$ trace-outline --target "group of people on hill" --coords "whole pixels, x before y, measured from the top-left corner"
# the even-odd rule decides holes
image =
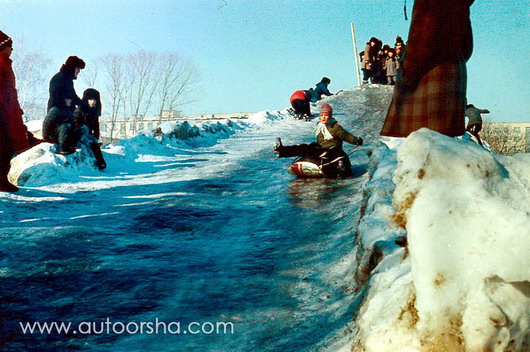
[[[401,74],[401,64],[405,50],[405,44],[400,36],[396,36],[396,41],[393,49],[388,44],[383,45],[382,41],[373,36],[366,45],[364,51],[360,53],[360,60],[362,64],[361,68],[363,73],[363,84],[372,83],[394,85]]]
[[[308,119],[313,116],[310,110],[310,102],[316,102],[321,100],[323,95],[330,96],[334,94],[329,91],[328,86],[332,81],[327,77],[323,77],[319,83],[317,83],[315,88],[310,88],[307,90],[298,90],[293,93],[290,98],[290,103],[292,107],[294,114],[300,119]]]
[[[10,57],[13,50],[13,40],[0,30],[0,191],[13,192],[18,191],[18,187],[10,183],[8,179],[11,159],[16,155],[23,152],[40,143],[45,142],[53,143],[55,147],[55,153],[66,155],[74,153],[79,142],[85,144],[92,153],[95,159],[95,166],[101,170],[105,168],[106,164],[103,158],[98,140],[100,136],[99,125],[99,118],[101,114],[101,101],[99,92],[91,88],[85,91],[82,99],[78,97],[75,91],[73,82],[79,73],[85,66],[85,61],[75,56],[69,57],[59,71],[50,81],[50,95],[47,108],[47,114],[43,123],[42,134],[43,140],[37,138],[27,130],[22,118],[23,113],[18,100],[14,74]]]

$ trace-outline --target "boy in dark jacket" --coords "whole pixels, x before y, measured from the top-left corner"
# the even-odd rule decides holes
[[[75,92],[73,80],[77,79],[77,77],[80,71],[85,68],[85,62],[76,56],[70,56],[62,66],[59,72],[52,77],[49,84],[49,93],[50,93],[47,110],[49,111],[53,106],[63,106],[63,103],[66,96],[72,97],[73,103],[70,109],[73,111],[76,105],[80,105],[81,101]]]

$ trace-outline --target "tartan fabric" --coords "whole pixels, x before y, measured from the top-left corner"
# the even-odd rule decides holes
[[[396,83],[394,94],[381,135],[399,137],[407,137],[411,132],[424,127],[451,136],[458,136],[464,134],[464,112],[466,101],[466,88],[467,80],[465,64],[472,52],[472,33],[470,19],[470,7],[474,0],[415,0],[408,40],[402,67],[402,72]]]
[[[466,101],[466,89],[467,79],[465,61],[454,63],[446,63],[436,66],[424,76],[414,91],[401,90],[396,86],[394,93],[381,134],[386,136],[399,137],[406,137],[412,132],[424,127],[449,136],[459,136],[465,133],[465,122],[464,113]]]

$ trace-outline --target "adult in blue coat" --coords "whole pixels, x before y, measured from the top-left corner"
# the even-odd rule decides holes
[[[75,110],[75,106],[81,104],[81,100],[77,95],[74,88],[74,81],[77,77],[80,71],[85,68],[85,62],[76,56],[70,56],[62,66],[59,72],[52,77],[49,84],[49,93],[50,93],[47,110],[48,111],[53,107],[64,107],[64,100],[67,96],[73,98],[72,106],[70,107],[71,111]]]
[[[323,77],[321,81],[317,83],[312,96],[311,99],[312,102],[315,102],[321,99],[323,94],[324,95],[329,96],[334,95],[328,91],[328,86],[331,82],[330,78],[324,77]]]

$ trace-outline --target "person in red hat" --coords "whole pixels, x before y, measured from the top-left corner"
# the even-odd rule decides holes
[[[287,157],[307,156],[319,159],[324,153],[328,159],[335,159],[342,156],[346,156],[344,159],[346,161],[344,167],[346,171],[345,176],[351,176],[351,165],[348,158],[346,154],[342,149],[343,142],[347,142],[356,145],[362,145],[364,140],[360,137],[356,137],[347,131],[332,117],[333,111],[332,107],[328,104],[324,103],[321,108],[320,115],[320,120],[315,130],[315,134],[317,141],[310,144],[305,144],[289,146],[283,146],[280,138],[277,138],[274,150],[278,158]]]
[[[62,66],[59,72],[52,77],[49,84],[49,93],[50,93],[47,110],[48,112],[53,106],[60,107],[64,106],[64,99],[68,96],[73,97],[73,102],[70,108],[74,112],[75,107],[81,104],[81,100],[76,93],[74,87],[74,80],[76,80],[81,70],[85,68],[86,65],[84,61],[76,56],[70,56]]]
[[[17,187],[9,182],[8,175],[10,168],[10,161],[14,154],[22,152],[30,148],[28,140],[27,128],[23,123],[22,117],[23,113],[19,103],[15,83],[15,76],[12,67],[12,61],[10,57],[13,50],[12,46],[13,42],[11,38],[4,33],[0,31],[0,191],[9,192],[14,192],[19,191]]]

